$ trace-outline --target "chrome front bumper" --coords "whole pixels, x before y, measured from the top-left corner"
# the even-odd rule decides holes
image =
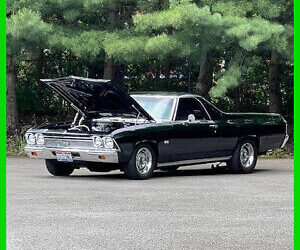
[[[281,144],[280,148],[283,148],[286,144],[289,138],[289,136],[290,135],[286,134],[282,144]]]
[[[45,147],[31,146],[27,146],[26,145],[25,150],[27,154],[30,158],[49,159],[57,159],[55,152],[57,151],[64,152],[71,152],[73,160],[93,162],[115,163],[119,162],[117,150],[105,150],[103,149],[98,151],[85,149],[67,148],[53,148]]]

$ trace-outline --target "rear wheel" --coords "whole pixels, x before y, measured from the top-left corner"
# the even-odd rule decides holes
[[[157,163],[156,156],[152,147],[146,144],[141,144],[136,147],[133,152],[129,162],[128,162],[127,166],[124,167],[124,172],[127,178],[132,179],[142,180],[143,179],[147,179],[151,177],[155,168]]]
[[[243,139],[238,145],[231,159],[227,164],[231,172],[236,173],[241,173],[245,174],[253,172],[256,165],[258,153],[257,152],[257,146],[255,142],[253,140],[249,139]]]
[[[59,162],[55,160],[51,160],[47,159],[46,161],[45,159],[46,166],[49,173],[55,176],[69,176],[74,171],[74,167],[69,165],[68,163],[60,162]]]

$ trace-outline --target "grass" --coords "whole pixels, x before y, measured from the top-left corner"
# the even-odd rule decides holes
[[[24,139],[18,136],[11,136],[11,137],[7,139],[6,146],[6,154],[12,156],[17,156],[26,155],[24,149],[26,143]]]
[[[282,149],[277,149],[270,153],[268,153],[265,155],[260,156],[260,158],[265,159],[269,159],[286,158],[293,158],[294,154],[293,145],[289,143]]]
[[[25,148],[26,143],[24,135],[28,128],[29,127],[23,127],[21,131],[15,132],[14,134],[8,135],[7,134],[6,145],[6,155],[13,156],[22,156],[26,155],[25,151],[24,147]]]

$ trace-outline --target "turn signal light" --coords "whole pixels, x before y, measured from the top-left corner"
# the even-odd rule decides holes
[[[37,152],[31,152],[31,155],[35,157],[37,157],[38,156]]]
[[[102,155],[100,156],[99,157],[100,160],[105,160],[106,158],[106,157]]]

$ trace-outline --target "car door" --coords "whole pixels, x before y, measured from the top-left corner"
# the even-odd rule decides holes
[[[215,135],[216,135],[218,139],[218,143],[214,146],[215,155],[221,156],[225,156],[232,155],[233,151],[234,151],[237,144],[238,139],[240,135],[240,126],[235,120],[227,119],[226,115],[215,107],[209,102],[203,98],[196,98],[199,100],[209,115],[211,119],[214,123],[217,129]]]
[[[178,101],[177,111],[173,125],[172,141],[170,141],[171,157],[172,161],[180,161],[210,158],[218,156],[218,152],[215,149],[218,143],[218,126],[215,122],[211,120],[209,115],[204,108],[200,101],[192,97],[181,97]],[[194,115],[194,119],[188,120],[189,115]]]

